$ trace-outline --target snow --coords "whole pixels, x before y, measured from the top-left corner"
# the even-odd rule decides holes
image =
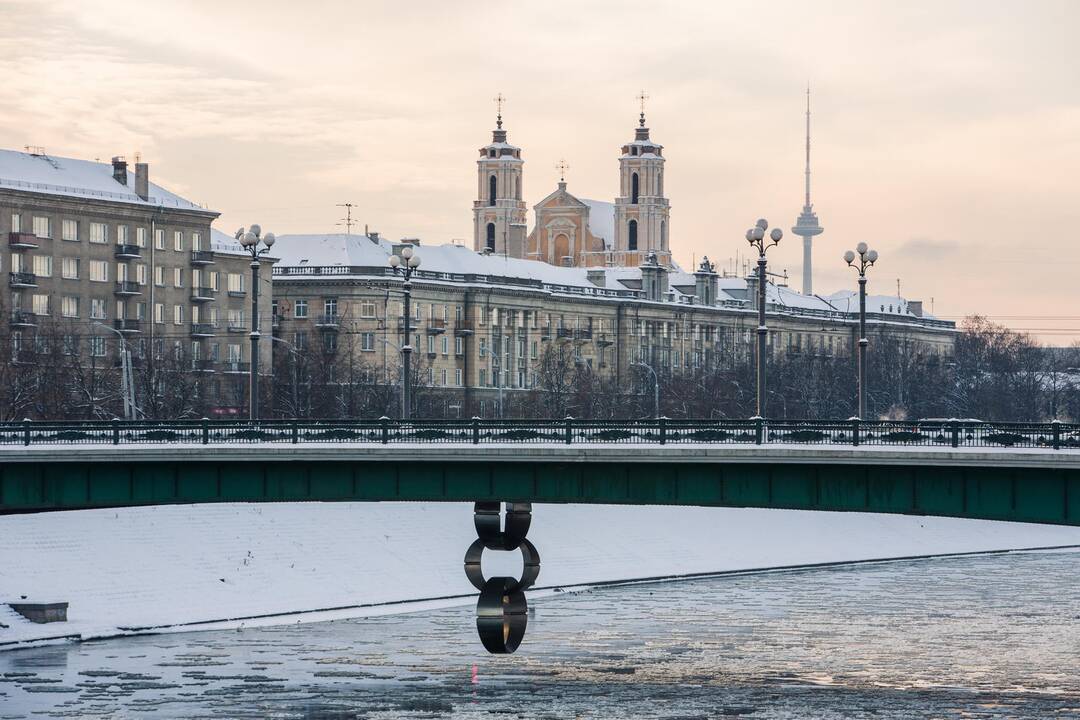
[[[0,149],[0,187],[57,195],[87,197],[130,204],[171,207],[209,212],[208,210],[153,183],[149,183],[149,200],[144,200],[135,194],[135,168],[133,164],[128,166],[127,185],[122,185],[114,179],[111,162],[97,162],[68,158],[32,154],[10,150]]]
[[[613,203],[583,198],[581,202],[589,207],[589,228],[593,235],[603,240],[605,249],[609,250],[614,247],[615,235],[615,207]]]
[[[469,503],[288,503],[167,506],[0,516],[0,600],[68,600],[69,622],[36,625],[0,606],[0,648],[74,635],[89,639],[137,630],[202,622],[195,629],[362,616],[474,601],[475,592],[461,571],[464,552],[475,537]],[[668,576],[901,557],[1080,544],[1080,528],[896,515],[718,508],[536,505],[530,537],[543,557],[538,589]],[[512,574],[521,562],[518,554],[485,554],[487,574]],[[391,605],[413,601],[420,605]]]

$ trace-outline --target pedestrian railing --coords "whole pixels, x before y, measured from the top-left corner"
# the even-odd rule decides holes
[[[682,420],[665,418],[633,421],[598,421],[567,418],[560,420],[425,420],[399,421],[388,419],[351,421],[269,420],[86,421],[82,422],[30,421],[0,423],[0,445],[65,444],[246,444],[251,443],[338,444],[450,443],[459,444],[625,444],[906,446],[911,447],[1080,449],[1080,423],[1000,423],[965,420],[884,421],[836,420]]]

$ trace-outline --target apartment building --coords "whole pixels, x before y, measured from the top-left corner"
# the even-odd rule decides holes
[[[132,169],[120,156],[107,163],[51,156],[41,151],[0,150],[0,237],[7,238],[0,252],[0,267],[9,289],[0,300],[8,317],[13,361],[28,363],[49,350],[50,343],[62,342],[64,353],[107,368],[117,361],[121,347],[128,347],[137,368],[152,359],[173,367],[205,372],[210,384],[242,383],[250,362],[250,258],[234,240],[210,228],[218,214],[149,181],[149,164],[137,162]],[[260,314],[270,319],[270,268],[264,271]],[[263,367],[269,368],[270,348],[262,348]]]
[[[615,379],[619,386],[637,381],[642,364],[660,373],[679,373],[753,358],[756,339],[756,281],[752,278],[722,277],[706,259],[693,274],[669,269],[650,257],[639,267],[574,268],[478,252],[455,245],[426,246],[413,239],[396,243],[371,235],[280,235],[275,250],[281,259],[274,269],[275,335],[295,350],[354,354],[372,382],[395,383],[399,377],[399,348],[408,341],[424,384],[441,391],[462,414],[490,415],[511,393],[521,397],[540,383],[545,349],[559,348],[559,359]],[[769,283],[766,303],[770,353],[849,357],[857,337],[857,306],[845,292],[830,297],[809,296]],[[952,354],[955,325],[924,313],[921,303],[897,297],[871,296],[867,307],[871,333],[892,333],[920,343],[944,358]],[[412,282],[411,337],[404,337],[401,277],[394,275],[387,260],[409,243],[422,260]]]

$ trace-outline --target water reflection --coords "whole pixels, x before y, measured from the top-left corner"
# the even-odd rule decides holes
[[[0,654],[0,717],[100,717],[148,714],[152,717],[413,718],[426,717],[490,718],[492,714],[528,717],[755,718],[825,718],[958,716],[1043,718],[1080,716],[1080,552],[1055,552],[945,559],[717,578],[670,584],[610,588],[530,600],[529,636],[515,656],[489,656],[475,637],[472,607],[370,619],[249,630],[140,637]]]

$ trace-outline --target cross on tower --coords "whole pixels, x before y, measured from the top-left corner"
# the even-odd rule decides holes
[[[500,92],[495,96],[494,100],[497,106],[497,128],[501,129],[502,127],[501,108],[506,99]]]
[[[569,168],[569,166],[565,160],[560,160],[555,167],[559,171],[560,177],[560,182],[565,182],[565,178],[566,172]]]
[[[645,127],[645,105],[649,97],[643,88],[635,98],[639,101],[641,110],[639,123],[641,127]]]

